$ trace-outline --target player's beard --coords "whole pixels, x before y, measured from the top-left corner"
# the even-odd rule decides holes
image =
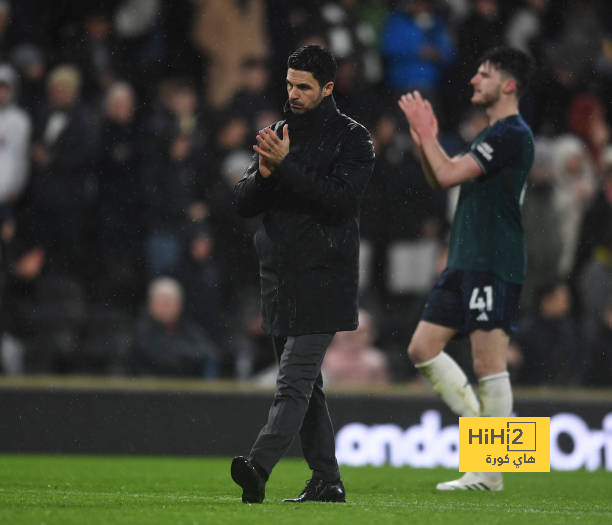
[[[300,104],[296,106],[289,102],[289,107],[291,112],[297,115],[303,115],[315,109],[319,106],[322,101],[324,97],[321,89],[317,99],[313,100],[313,105],[306,108],[304,105]]]
[[[494,105],[499,101],[501,94],[501,87],[494,91],[496,92],[485,93],[481,92],[473,94],[471,101],[473,105],[481,108],[486,109]],[[476,96],[479,95],[479,97]]]

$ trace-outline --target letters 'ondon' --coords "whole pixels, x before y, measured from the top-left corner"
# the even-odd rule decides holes
[[[512,417],[508,418],[496,417],[459,417],[459,472],[550,472],[550,417]]]

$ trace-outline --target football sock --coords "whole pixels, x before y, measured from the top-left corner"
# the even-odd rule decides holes
[[[513,399],[509,373],[505,371],[503,372],[480,378],[479,383],[479,392],[481,404],[481,416],[496,417],[508,417],[512,414]]]
[[[459,416],[478,416],[480,410],[479,403],[474,391],[465,374],[453,358],[443,351],[434,358],[428,361],[415,365],[418,370],[427,378],[432,385],[434,389],[441,397],[451,410]]]

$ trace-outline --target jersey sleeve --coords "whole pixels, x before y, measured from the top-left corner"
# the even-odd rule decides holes
[[[490,176],[503,168],[516,165],[522,157],[521,151],[523,142],[523,137],[519,130],[507,127],[500,127],[492,130],[482,141],[475,141],[470,147],[468,152],[478,163],[486,176]]]

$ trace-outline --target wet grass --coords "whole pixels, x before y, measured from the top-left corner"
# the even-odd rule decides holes
[[[514,473],[505,475],[505,491],[498,493],[440,493],[434,490],[436,482],[456,478],[458,473],[444,469],[380,468],[341,468],[347,492],[347,504],[291,504],[282,502],[283,498],[296,496],[303,487],[309,473],[303,461],[284,459],[276,468],[268,484],[265,502],[261,505],[245,505],[240,502],[241,491],[229,477],[229,458],[205,458],[84,456],[0,455],[0,524],[106,524],[110,523],[149,524],[307,524],[328,523],[353,525],[371,523],[434,524],[515,523],[612,523],[612,473],[603,471],[589,472]]]

